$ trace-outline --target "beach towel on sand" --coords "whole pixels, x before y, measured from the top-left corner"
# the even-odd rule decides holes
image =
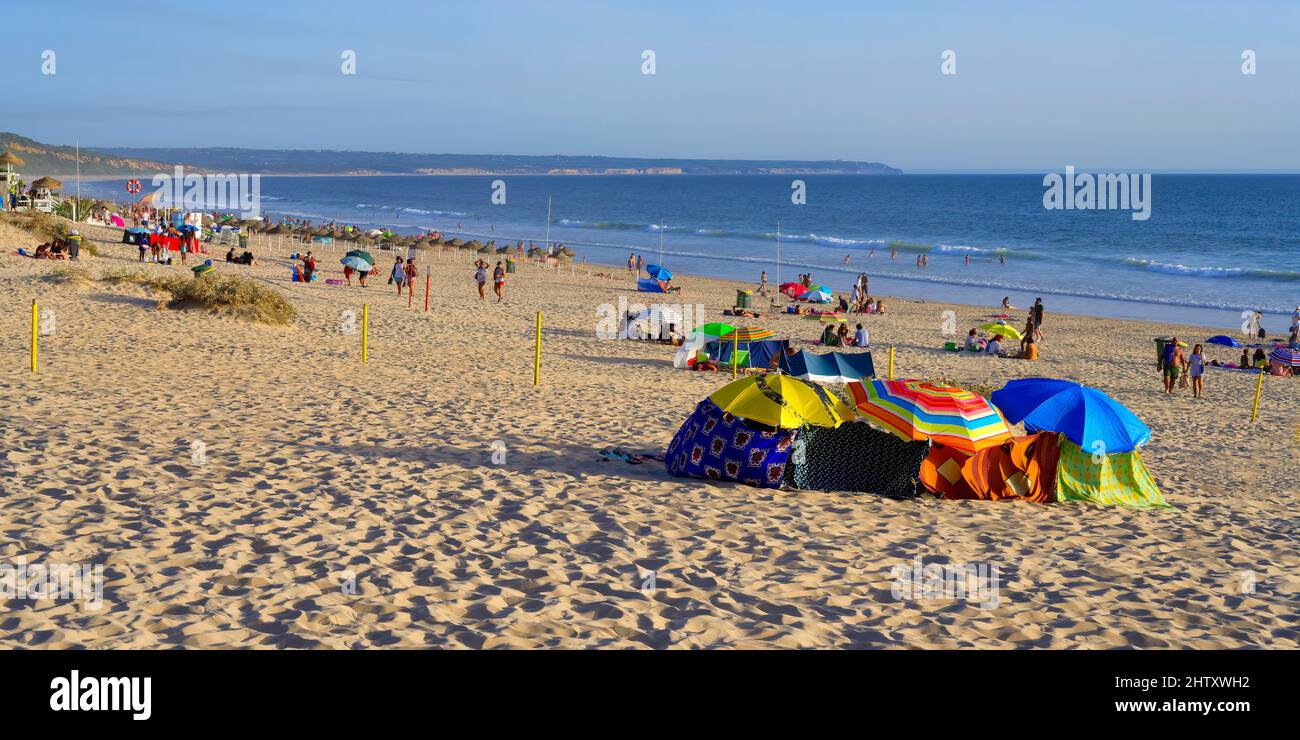
[[[1094,462],[1092,454],[1069,440],[1061,439],[1057,471],[1057,501],[1083,501],[1104,505],[1121,505],[1145,508],[1172,508],[1165,500],[1158,487],[1146,468],[1137,450],[1100,456],[1100,462]]]
[[[786,478],[787,485],[802,489],[863,492],[899,499],[915,497],[921,463],[927,453],[928,443],[921,441],[905,441],[893,434],[877,430],[863,422],[850,422],[833,429],[809,425],[799,430],[794,443]]]
[[[780,486],[784,477],[793,435],[790,430],[763,430],[752,427],[738,417],[725,413],[712,401],[705,399],[698,404],[695,410],[672,439],[665,454],[665,464],[670,474],[741,482],[760,487],[775,488]]]

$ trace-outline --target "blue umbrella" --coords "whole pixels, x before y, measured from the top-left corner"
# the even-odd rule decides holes
[[[648,264],[645,269],[648,275],[654,279],[666,282],[672,280],[673,276],[671,272],[662,266],[652,264]]]
[[[1101,391],[1066,380],[1043,378],[1026,378],[1012,381],[991,395],[991,400],[1002,412],[1009,423],[1024,422],[1027,432],[1052,431],[1063,433],[1071,441],[1089,451],[1096,452],[1095,443],[1102,442],[1104,454],[1128,452],[1150,440],[1151,430],[1128,409]]]
[[[1217,335],[1206,340],[1206,343],[1226,346],[1235,348],[1239,348],[1242,346],[1240,342],[1234,338],[1226,335]]]

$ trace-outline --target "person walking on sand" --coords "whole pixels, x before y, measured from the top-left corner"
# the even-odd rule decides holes
[[[1163,377],[1163,383],[1166,394],[1172,394],[1176,386],[1183,369],[1186,359],[1177,338],[1173,337],[1165,347],[1165,365]]]
[[[1196,344],[1193,349],[1192,353],[1188,359],[1188,374],[1190,378],[1193,398],[1201,398],[1203,394],[1203,376],[1205,364],[1204,357],[1201,344]]]
[[[635,258],[633,254],[629,252],[629,256],[627,266],[627,272],[630,274],[634,272],[636,268]]]
[[[408,291],[414,292],[414,281],[418,274],[418,269],[415,264],[414,258],[410,257],[406,261],[404,273],[405,271],[406,280]]]
[[[1033,332],[1035,336],[1035,340],[1041,342],[1043,338],[1042,326],[1044,314],[1044,308],[1041,297],[1037,297],[1031,309],[1031,315],[1033,326]]]
[[[762,271],[760,277],[760,282],[758,287],[758,291],[759,295],[767,295],[767,275],[765,271]]]
[[[406,282],[406,272],[403,258],[398,255],[395,260],[389,282],[396,284],[397,294],[400,298],[402,294],[403,288]]]
[[[640,274],[645,264],[644,258],[640,255],[637,255],[636,260],[636,274],[639,279]]]
[[[485,301],[485,287],[487,280],[487,272],[488,264],[480,258],[475,261],[474,265],[476,269],[475,278],[477,285],[479,297],[481,301]]]
[[[502,262],[498,260],[493,272],[493,284],[498,303],[503,302],[503,293],[505,282],[505,277],[506,273]]]

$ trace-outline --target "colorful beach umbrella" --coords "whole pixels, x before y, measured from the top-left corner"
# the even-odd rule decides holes
[[[349,267],[360,272],[369,272],[374,265],[358,256],[350,254],[340,259],[340,263],[346,267]]]
[[[781,284],[779,289],[781,293],[791,298],[797,298],[808,292],[808,288],[799,283],[791,282]]]
[[[697,327],[694,331],[715,339],[730,332],[735,331],[736,327],[723,322],[710,322]]]
[[[992,401],[1010,423],[1024,422],[1026,432],[1052,431],[1059,432],[1088,452],[1105,454],[1129,452],[1150,440],[1151,431],[1135,414],[1103,392],[1072,381],[1046,378],[1026,378],[1012,381],[992,395]]]
[[[811,290],[802,294],[798,299],[803,301],[821,303],[828,303],[831,299],[831,295],[827,292],[819,290]]]
[[[1220,345],[1235,348],[1239,348],[1243,346],[1239,341],[1232,337],[1225,335],[1217,335],[1207,339],[1205,343]]]
[[[1023,335],[1017,330],[1003,323],[987,323],[979,326],[979,328],[990,333],[1016,340],[1022,339]]]
[[[359,250],[351,250],[346,253],[344,257],[355,257],[366,262],[370,265],[374,265],[374,258],[368,251],[357,249]]]
[[[743,343],[773,339],[776,335],[773,331],[757,327],[743,327],[724,334],[718,337],[719,341],[728,343],[733,342]]]
[[[873,380],[846,384],[853,402],[860,413],[906,440],[929,440],[970,453],[1008,441],[1012,438],[1011,430],[1001,415],[979,394],[961,388],[939,385],[921,380]]]
[[[724,411],[737,417],[768,426],[792,429],[800,428],[807,424],[834,428],[855,416],[852,409],[820,387],[787,375],[756,375],[734,381],[710,395],[709,399]]]
[[[1284,347],[1278,347],[1269,354],[1269,359],[1283,365],[1287,365],[1293,367],[1300,367],[1300,350],[1292,349]]]
[[[653,264],[648,264],[645,268],[648,275],[652,278],[662,281],[669,281],[673,279],[673,274],[668,270],[661,266]]]

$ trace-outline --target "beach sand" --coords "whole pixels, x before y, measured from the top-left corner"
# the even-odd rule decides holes
[[[477,301],[468,255],[421,254],[435,285],[427,315],[383,284],[393,257],[375,250],[380,276],[366,289],[289,282],[288,246],[251,268],[219,263],[217,271],[253,275],[285,293],[301,312],[293,327],[275,328],[199,311],[161,310],[140,287],[42,279],[65,264],[10,255],[35,239],[1,225],[0,396],[0,562],[104,563],[104,605],[10,599],[0,617],[0,646],[53,648],[238,647],[653,647],[1174,648],[1299,647],[1296,464],[1300,379],[1265,378],[1259,420],[1250,422],[1254,375],[1209,369],[1204,400],[1162,394],[1151,338],[1169,333],[1199,341],[1219,330],[1059,315],[1048,304],[1041,361],[1033,363],[941,352],[944,309],[955,311],[959,336],[995,312],[989,308],[887,298],[888,315],[865,317],[883,374],[889,345],[896,346],[897,375],[991,385],[1035,375],[1069,378],[1098,387],[1135,411],[1154,431],[1142,454],[1173,510],[1106,509],[1076,504],[882,499],[872,495],[763,490],[668,476],[662,465],[602,461],[597,451],[612,446],[659,455],[698,401],[729,380],[729,374],[674,370],[671,346],[595,338],[598,305],[651,300],[626,281],[587,276],[594,266],[545,273],[528,264],[509,278],[505,304]],[[968,600],[895,600],[891,568],[926,563],[995,563],[1001,575],[999,604],[990,609]],[[102,252],[78,263],[92,275],[137,264],[117,230],[85,227]],[[736,284],[682,275],[681,303],[704,304],[712,321],[733,301]],[[56,313],[57,334],[41,338],[41,371],[28,371],[31,300]],[[753,321],[794,339],[814,339],[820,326],[795,317]],[[365,301],[370,306],[369,363],[360,362],[360,337],[340,330]],[[532,386],[533,320],[539,308],[545,318],[542,384]],[[339,277],[338,253],[315,248],[326,277]],[[1209,356],[1234,361],[1240,352],[1211,347]]]

